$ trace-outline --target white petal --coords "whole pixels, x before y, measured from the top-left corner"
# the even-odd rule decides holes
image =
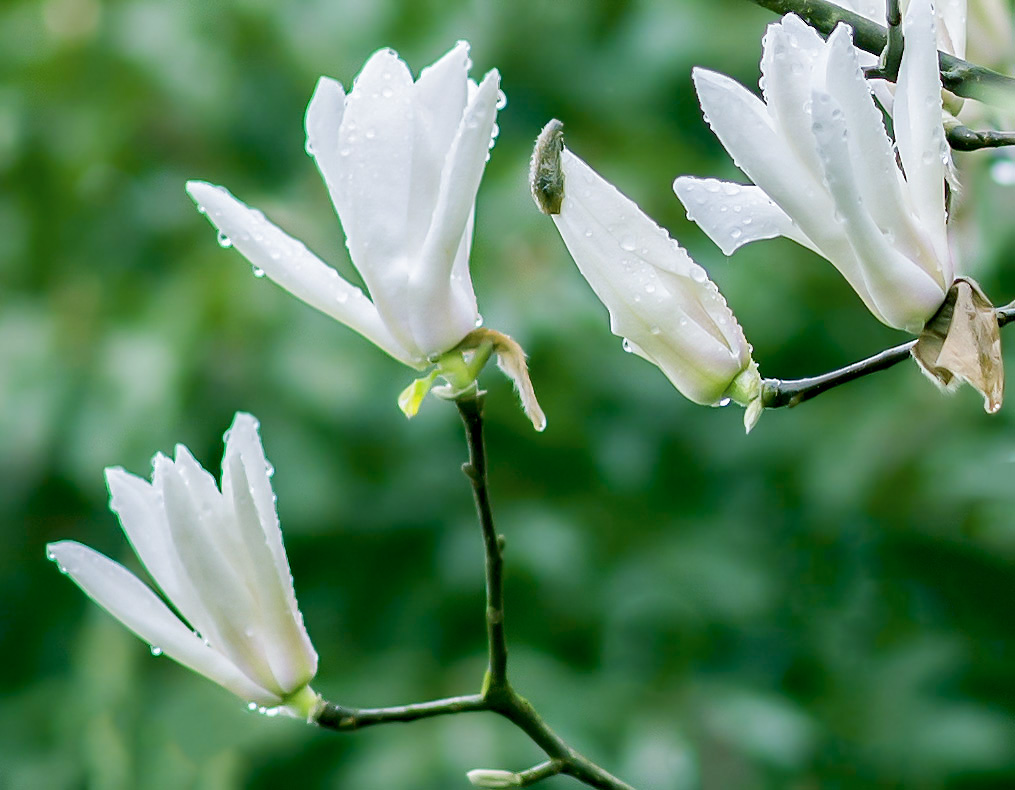
[[[632,349],[659,366],[681,393],[697,403],[715,403],[749,361],[749,347],[731,311],[701,268],[664,231],[642,213],[638,207],[565,148],[561,157],[565,181],[565,195],[560,214],[552,216],[580,271],[610,312],[612,332],[627,339]]]
[[[141,638],[184,666],[209,678],[244,699],[266,706],[276,706],[282,701],[280,697],[254,683],[222,655],[211,648],[181,622],[151,590],[124,567],[89,548],[73,541],[62,541],[48,545],[48,553],[85,593]]]
[[[863,200],[852,167],[847,130],[842,110],[831,95],[814,92],[813,97],[813,130],[828,186],[835,198],[838,215],[855,250],[870,299],[865,300],[869,309],[883,322],[896,328],[918,331],[943,300],[944,292],[922,268],[890,245],[876,224]]]
[[[906,45],[903,54],[897,85],[894,110],[895,134],[915,213],[931,238],[937,260],[942,263],[949,261],[945,224],[944,185],[948,152],[945,142],[942,121],[942,103],[934,16],[929,0],[912,0],[904,17],[903,26]],[[951,271],[941,272],[940,279],[944,288],[950,285]]]
[[[761,83],[769,114],[784,134],[785,141],[812,172],[818,172],[819,164],[811,135],[799,134],[798,130],[806,128],[810,125],[809,109],[810,87],[805,76],[813,71],[816,62],[824,58],[825,43],[816,31],[794,14],[787,14],[781,21],[769,25],[763,40],[762,73]]]
[[[126,472],[120,468],[106,468],[106,482],[111,496],[110,507],[117,514],[126,537],[146,569],[168,599],[193,628],[211,638],[217,637],[217,631],[182,567],[172,542],[162,503],[158,494],[148,482]]]
[[[405,63],[391,49],[381,49],[370,58],[357,77],[346,101],[339,142],[339,155],[344,159],[337,191],[340,197],[338,208],[353,263],[362,276],[385,325],[402,346],[413,351],[410,334],[404,324],[408,282],[409,259],[416,251],[408,249],[407,237],[414,128],[413,80]]]
[[[295,597],[292,578],[284,548],[269,476],[268,465],[257,431],[258,423],[250,414],[238,413],[226,436],[226,446],[223,462],[223,493],[233,505],[237,523],[243,536],[243,546],[249,561],[248,581],[257,598],[259,618],[266,635],[265,644],[272,672],[283,690],[290,693],[308,683],[316,673],[317,655],[305,630]]]
[[[241,670],[260,685],[281,696],[284,691],[275,681],[265,656],[264,635],[256,608],[256,599],[250,587],[250,580],[237,574],[235,556],[224,556],[212,532],[220,526],[203,518],[191,499],[185,483],[173,463],[164,457],[156,457],[153,485],[162,495],[174,545],[189,579],[220,635],[218,643],[205,634],[214,648],[225,655]]]
[[[208,218],[254,266],[302,301],[352,328],[399,361],[415,367],[419,364],[393,337],[383,323],[376,309],[360,290],[339,276],[337,272],[314,255],[300,242],[289,236],[264,218],[263,214],[248,207],[223,188],[202,181],[188,181],[186,190]]]
[[[433,64],[422,71],[413,88],[414,118],[413,158],[407,240],[409,250],[421,249],[433,216],[443,168],[467,103],[468,91],[469,45],[461,40],[455,47]]]
[[[849,150],[853,168],[860,191],[872,217],[893,246],[936,278],[939,266],[933,247],[912,214],[909,190],[896,162],[895,150],[886,132],[881,114],[873,102],[869,83],[863,76],[856,48],[852,44],[850,28],[840,24],[828,39],[827,85],[843,113],[846,127],[849,131]]]
[[[341,84],[335,80],[327,77],[320,77],[306,112],[304,125],[307,137],[307,146],[317,165],[328,188],[334,205],[338,209],[340,200],[338,193],[343,158],[339,152],[339,132],[344,112],[346,96]]]
[[[967,0],[937,0],[936,5],[938,22],[937,33],[939,48],[960,58],[966,58]]]
[[[494,69],[488,73],[471,99],[462,117],[442,173],[437,203],[420,259],[413,273],[411,294],[415,308],[410,314],[426,319],[414,328],[419,344],[430,353],[445,351],[457,344],[475,325],[477,316],[461,309],[461,303],[455,304],[451,289],[452,270],[474,207],[476,196],[488,156],[497,109],[499,73]]]
[[[833,221],[835,208],[820,172],[813,172],[800,161],[784,140],[784,132],[776,132],[765,107],[755,96],[726,76],[695,68],[693,75],[701,104],[709,123],[738,166],[788,215],[825,258],[832,262],[866,301],[867,295],[855,254],[841,226]],[[808,129],[795,129],[785,133],[808,134]]]
[[[730,255],[738,248],[752,241],[785,236],[810,249],[817,251],[813,245],[785,212],[780,208],[757,186],[745,185],[708,178],[681,176],[674,181],[673,188],[686,209],[688,218],[696,222],[725,255]]]

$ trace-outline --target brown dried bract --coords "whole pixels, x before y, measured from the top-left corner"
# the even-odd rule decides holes
[[[961,381],[966,381],[983,395],[985,411],[995,414],[1002,406],[1004,381],[1003,362],[1001,354],[999,327],[994,307],[974,280],[964,277],[955,279],[942,306],[926,325],[911,353],[923,371],[942,388],[952,389]]]

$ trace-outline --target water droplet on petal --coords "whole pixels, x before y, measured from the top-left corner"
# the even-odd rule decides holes
[[[152,645],[150,648],[151,655],[157,657],[161,656],[163,654],[163,650],[158,646]]]
[[[217,241],[220,247],[224,248],[228,248],[232,246],[232,242],[229,238],[223,231],[219,231],[217,237]]]
[[[498,90],[497,98],[495,107],[498,111],[502,110],[506,107],[507,103],[507,99],[506,95],[503,90]]]
[[[634,349],[632,345],[628,339],[624,338],[622,342],[622,347],[625,352],[629,353],[633,353]]]
[[[480,328],[483,324],[483,319],[482,315],[478,314],[477,315],[475,322],[475,327]]]
[[[265,275],[265,271],[259,267],[253,266],[252,268],[252,272],[255,278],[263,278]]]
[[[305,150],[306,154],[310,156],[314,156],[314,152],[312,148],[311,142],[308,137],[305,142]]]

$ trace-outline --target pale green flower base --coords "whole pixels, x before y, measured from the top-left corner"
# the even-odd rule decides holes
[[[295,717],[304,719],[309,723],[313,723],[323,707],[324,702],[320,695],[313,691],[309,685],[306,685],[284,698],[280,707]]]

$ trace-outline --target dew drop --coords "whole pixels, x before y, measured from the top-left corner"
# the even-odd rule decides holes
[[[253,712],[258,710],[258,706],[257,703],[253,702],[248,702],[247,707],[249,711]]]
[[[150,648],[151,655],[157,657],[161,656],[163,653],[163,649],[157,646],[153,645]]]
[[[480,328],[483,324],[484,320],[482,316],[483,315],[477,314],[477,317],[475,321],[475,327]]]
[[[252,269],[253,276],[256,278],[263,278],[265,275],[265,271],[259,267],[253,266]]]
[[[622,347],[625,352],[630,353],[634,353],[634,349],[632,345],[628,339],[624,338],[622,342]]]
[[[633,235],[627,234],[622,237],[620,244],[621,248],[626,251],[634,251],[637,247],[637,243]]]
[[[381,92],[381,96],[386,99],[390,99],[393,95],[393,90],[389,87],[385,87]],[[385,77],[390,79],[390,75],[386,74]]]
[[[731,238],[735,240],[739,239],[742,235],[742,230],[739,228],[732,228],[730,232]]]
[[[699,265],[693,265],[690,271],[690,275],[692,280],[698,283],[703,283],[707,281],[707,275],[704,269]]]
[[[305,153],[310,156],[314,156],[314,152],[309,138],[307,138],[305,142]]]
[[[507,99],[506,95],[503,90],[498,90],[497,98],[495,106],[498,111],[502,110],[506,107],[507,103]]]
[[[230,239],[223,231],[219,231],[217,237],[217,241],[220,247],[224,248],[228,248],[232,246],[232,242]]]
[[[718,401],[717,407],[724,407],[728,406],[731,402],[731,398],[725,397]]]
[[[371,140],[375,138],[376,134],[375,130],[371,128],[372,129],[367,129],[364,133],[365,138]]]
[[[661,330],[660,327],[656,326],[652,326],[650,329],[650,334],[654,336],[657,336],[661,334]]]

